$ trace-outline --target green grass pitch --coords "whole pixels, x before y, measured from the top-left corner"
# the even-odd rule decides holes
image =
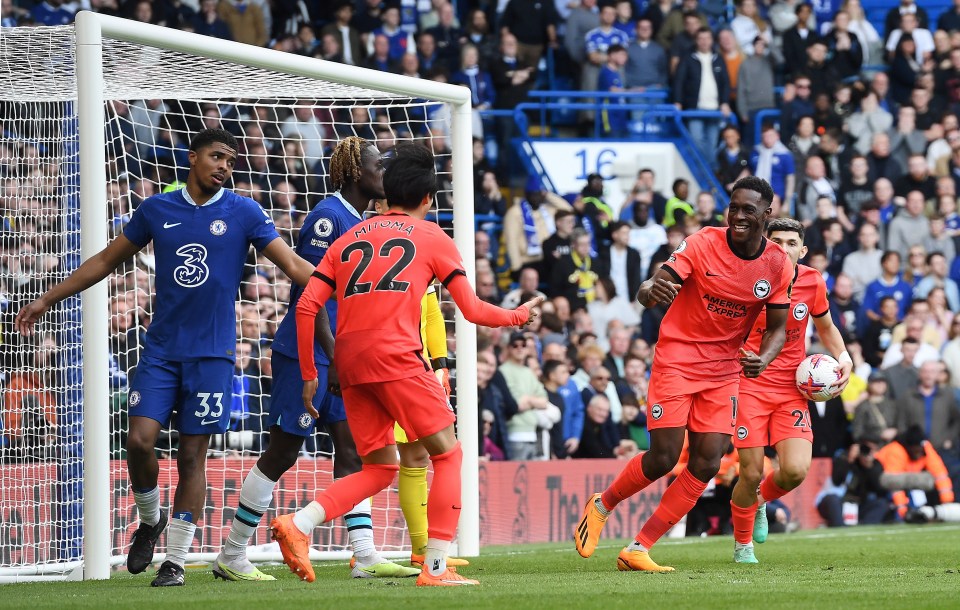
[[[732,538],[665,540],[652,553],[657,562],[677,567],[673,574],[618,573],[615,558],[622,545],[605,540],[592,559],[581,559],[570,544],[544,544],[488,548],[462,573],[482,580],[476,588],[418,589],[412,580],[352,580],[344,563],[318,564],[316,583],[300,583],[283,565],[266,567],[279,581],[266,583],[229,583],[214,581],[208,568],[189,568],[185,588],[150,589],[151,573],[133,576],[120,572],[107,582],[31,583],[0,586],[0,608],[195,608],[199,609],[330,608],[501,608],[512,610],[531,608],[642,608],[754,609],[801,608],[810,610],[863,609],[960,608],[960,525],[925,525],[820,530],[773,536],[756,550],[761,564],[750,566],[732,564]]]

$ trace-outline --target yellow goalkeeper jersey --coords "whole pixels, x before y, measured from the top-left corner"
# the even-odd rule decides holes
[[[447,349],[445,323],[439,306],[438,285],[432,284],[421,301],[421,322],[420,327],[424,358],[428,362],[435,359],[447,357]]]

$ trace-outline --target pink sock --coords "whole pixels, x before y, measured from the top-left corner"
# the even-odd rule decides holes
[[[698,480],[685,468],[673,483],[665,491],[659,504],[654,513],[643,526],[635,540],[647,549],[651,548],[663,535],[685,515],[689,512],[707,487],[707,483]]]
[[[734,529],[734,535],[736,542],[743,544],[749,544],[752,540],[752,535],[755,521],[758,502],[754,502],[750,507],[740,507],[731,501],[732,521]]]
[[[774,478],[775,473],[771,473],[764,478],[759,487],[759,492],[765,502],[768,502],[776,500],[787,494],[789,490],[784,490],[775,483]]]
[[[652,483],[643,473],[641,461],[643,454],[641,453],[630,460],[613,482],[602,494],[601,500],[605,508],[610,511],[621,502],[634,495]]]

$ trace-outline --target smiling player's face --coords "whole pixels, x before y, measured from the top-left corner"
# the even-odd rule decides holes
[[[742,254],[753,255],[759,247],[764,225],[771,209],[761,199],[760,194],[756,191],[740,188],[735,191],[731,197],[727,215],[727,221],[730,228],[731,239],[734,244],[740,247]]]
[[[214,194],[230,180],[238,152],[223,143],[216,142],[197,151],[189,151],[189,158],[191,175],[195,176],[197,183],[202,191],[208,194]]]

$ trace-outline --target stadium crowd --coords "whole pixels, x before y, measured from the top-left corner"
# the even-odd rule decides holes
[[[3,0],[2,26],[66,24],[81,8],[295,53],[468,86],[476,109],[511,109],[545,81],[547,56],[583,90],[665,90],[681,109],[718,110],[739,120],[690,119],[690,132],[725,189],[749,173],[768,179],[777,195],[774,215],[794,216],[806,227],[807,263],[822,273],[830,291],[830,312],[857,366],[843,395],[809,407],[815,433],[814,457],[835,458],[834,475],[817,502],[830,524],[843,524],[842,503],[861,503],[860,522],[891,517],[869,504],[886,497],[879,472],[929,471],[942,501],[951,501],[960,473],[960,198],[960,0],[932,21],[924,8],[909,0],[891,8],[880,28],[870,23],[859,0],[807,4],[794,0],[721,2],[514,0],[459,2],[421,0],[340,2],[127,0],[47,0],[28,8]],[[579,193],[552,193],[536,175],[513,191],[506,144],[514,124],[477,114],[474,140],[475,208],[486,220],[476,230],[477,293],[484,299],[510,308],[539,293],[548,297],[537,323],[523,332],[480,331],[478,361],[483,459],[628,458],[648,447],[646,383],[664,307],[644,310],[632,300],[639,287],[692,231],[725,223],[713,192],[639,166],[630,190],[616,193],[592,174]],[[234,187],[262,204],[290,243],[305,213],[325,192],[326,158],[338,137],[360,134],[386,152],[398,138],[418,137],[433,149],[448,173],[448,134],[431,108],[413,119],[364,108],[194,103],[150,100],[111,104],[108,196],[112,229],[118,233],[140,201],[181,181],[188,133],[219,125],[242,137]],[[0,204],[4,217],[2,307],[8,317],[58,275],[60,221],[49,210],[62,169],[53,154],[8,129],[0,143]],[[240,301],[231,432],[217,442],[223,451],[260,451],[266,440],[261,421],[270,392],[269,343],[285,311],[290,284],[269,263],[251,258]],[[55,433],[57,404],[47,379],[58,347],[55,332],[33,337],[4,383],[3,438],[10,459],[46,459]],[[122,446],[124,390],[150,317],[152,261],[148,249],[112,280],[110,308],[116,451]],[[779,119],[753,131],[758,111],[779,109]],[[303,451],[314,456],[330,449],[319,435]],[[609,133],[623,136],[627,127],[610,112]],[[894,495],[895,514],[906,515],[907,497]],[[717,486],[732,485],[722,471]]]

